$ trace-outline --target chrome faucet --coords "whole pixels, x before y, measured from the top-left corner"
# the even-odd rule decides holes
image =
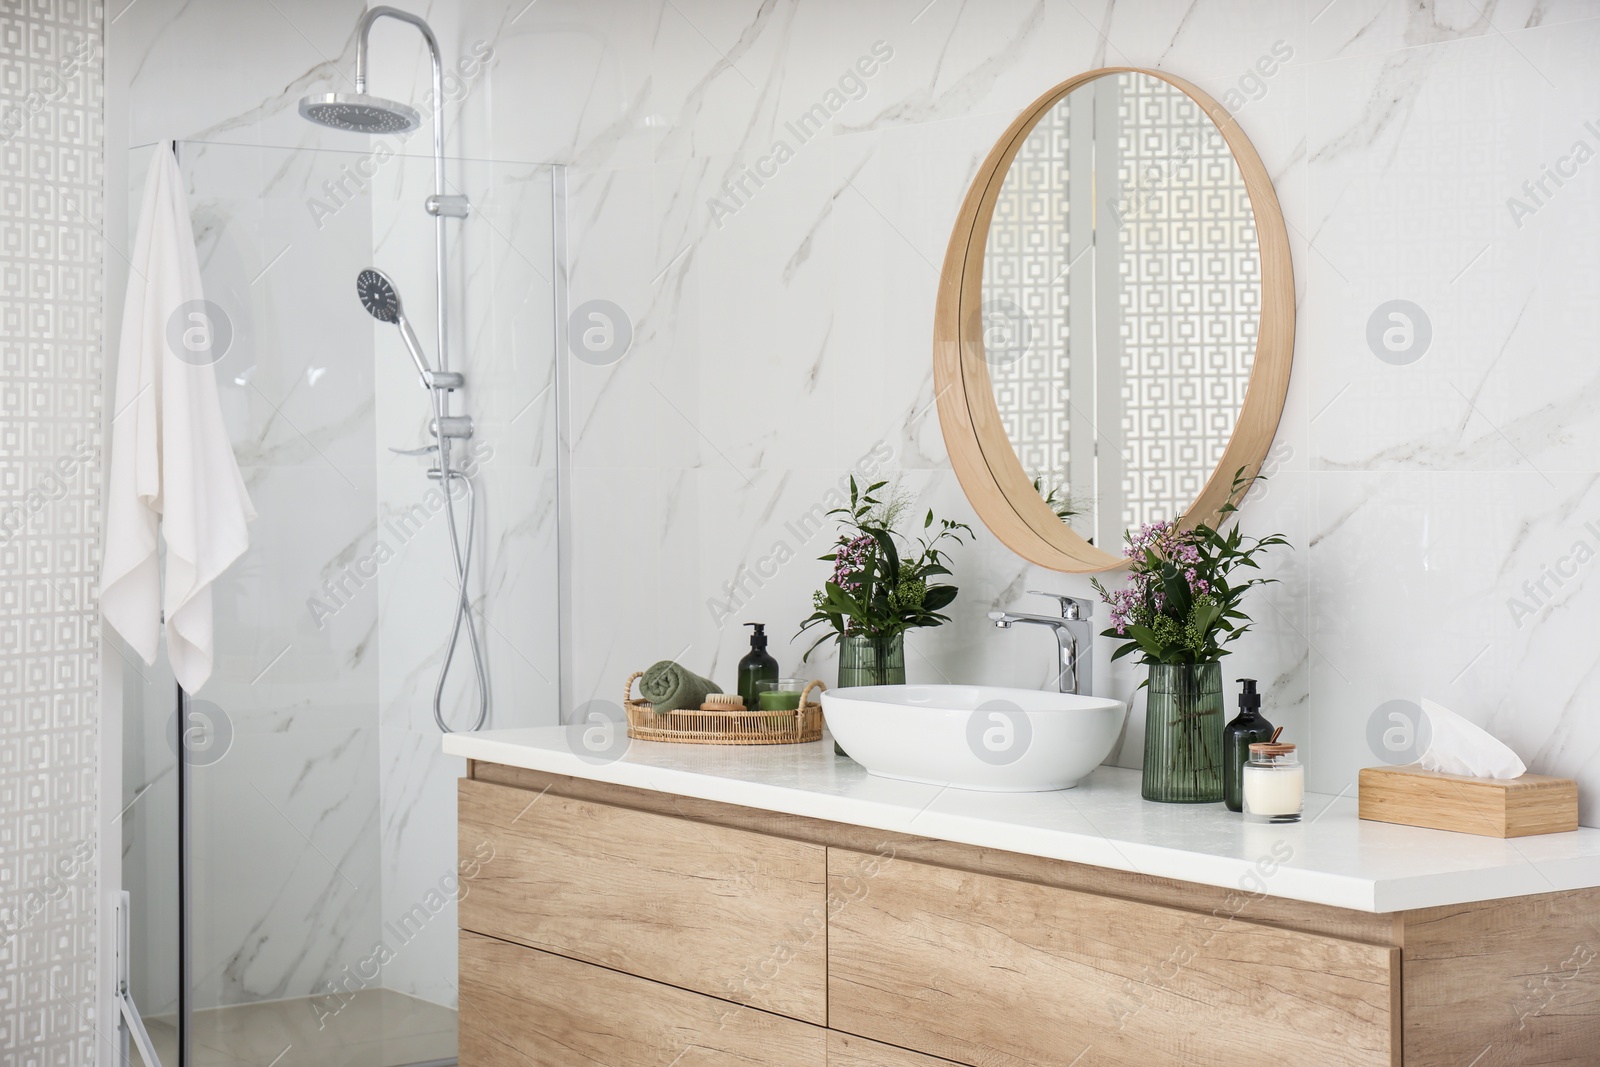
[[[990,612],[988,616],[997,628],[1008,629],[1015,623],[1028,623],[1049,626],[1056,636],[1060,652],[1059,692],[1091,695],[1093,654],[1093,634],[1089,620],[1093,612],[1093,601],[1064,595],[1029,590],[1030,595],[1049,596],[1060,601],[1061,617],[1015,612]]]

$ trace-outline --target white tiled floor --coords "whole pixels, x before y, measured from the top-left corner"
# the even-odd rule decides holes
[[[337,1014],[325,1016],[312,1005],[326,1005],[323,999],[301,998],[211,1009],[195,1013],[192,1067],[392,1067],[455,1057],[456,1053],[456,1011],[384,988],[358,992]],[[162,1067],[177,1067],[176,1034],[171,1018],[146,1020]]]

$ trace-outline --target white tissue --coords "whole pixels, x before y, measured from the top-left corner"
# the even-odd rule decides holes
[[[1429,746],[1418,760],[1424,769],[1441,773],[1482,778],[1507,779],[1515,778],[1526,772],[1526,766],[1516,753],[1483,729],[1456,713],[1424,697],[1420,702],[1430,730]]]

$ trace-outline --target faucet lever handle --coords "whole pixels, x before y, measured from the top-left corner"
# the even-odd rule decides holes
[[[1074,620],[1085,620],[1092,617],[1094,604],[1092,600],[1061,594],[1043,591],[1029,590],[1029,594],[1054,598],[1059,602],[1063,619]]]

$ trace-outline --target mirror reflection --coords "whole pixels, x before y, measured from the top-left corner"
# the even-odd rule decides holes
[[[1018,151],[998,194],[984,252],[982,313],[985,354],[994,397],[1013,449],[1042,497],[1079,535],[1110,552],[1120,552],[1124,530],[1183,515],[1217,467],[1237,420],[1254,360],[1261,305],[1261,275],[1255,222],[1244,178],[1222,134],[1198,104],[1179,89],[1145,73],[1125,72],[1103,76],[1076,88],[1043,114]]]

